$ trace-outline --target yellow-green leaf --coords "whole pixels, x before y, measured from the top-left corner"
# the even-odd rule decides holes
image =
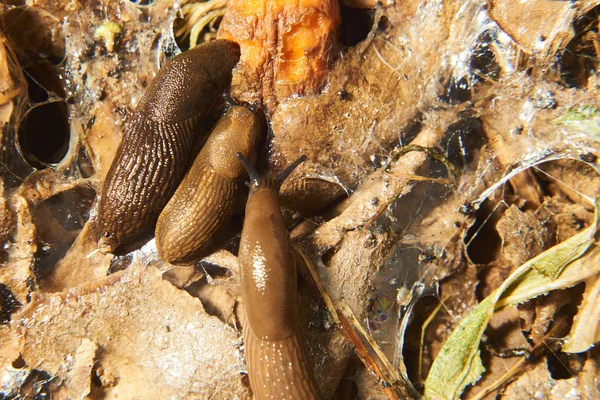
[[[554,121],[555,123],[563,125],[574,130],[588,134],[596,140],[600,140],[600,109],[587,105],[583,105],[578,107],[569,109],[562,117]]]
[[[598,223],[598,209],[596,201],[596,211],[594,221],[590,227],[535,257],[518,268],[493,292],[465,317],[446,342],[432,366],[425,383],[425,397],[432,399],[453,399],[458,398],[466,386],[477,381],[484,370],[479,357],[479,342],[495,310],[509,304],[516,304],[558,288],[567,287],[590,276],[598,268],[596,259],[600,257],[600,247],[593,245]],[[574,262],[591,248],[586,260],[590,262]],[[566,286],[556,286],[557,283]]]

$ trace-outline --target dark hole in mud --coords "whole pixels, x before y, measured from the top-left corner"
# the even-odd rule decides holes
[[[87,151],[84,147],[80,147],[78,154],[77,163],[80,173],[83,178],[88,178],[94,175],[96,171],[95,170],[92,160],[91,160]]]
[[[52,399],[52,392],[51,385],[53,378],[47,372],[34,369],[30,374],[19,390],[19,398],[26,399],[42,400],[47,399]]]
[[[143,6],[147,6],[151,5],[156,1],[154,0],[128,0],[132,3],[136,5]]]
[[[28,87],[28,94],[30,102],[35,104],[45,102],[49,100],[52,92],[59,96],[64,97],[64,91],[56,73],[46,64],[34,64],[31,66],[24,69]]]
[[[11,314],[18,309],[21,305],[9,288],[5,285],[0,283],[0,325],[4,325],[9,323],[11,318]]]
[[[553,319],[548,328],[550,338],[545,339],[546,345],[551,351],[547,351],[546,360],[548,369],[553,379],[569,379],[577,375],[583,367],[586,357],[586,353],[578,354],[569,354],[559,351],[556,340],[566,336],[570,331],[575,316],[578,312],[578,306],[582,299],[585,284],[581,283],[573,288],[564,289],[565,299],[568,303],[563,305],[555,314]]]
[[[550,352],[546,357],[546,361],[548,369],[552,378],[556,380],[563,379],[570,379],[578,375],[582,368],[586,358],[587,358],[585,353],[581,354],[569,354],[561,352]]]
[[[19,357],[15,360],[11,364],[13,368],[17,369],[21,369],[27,366],[27,364],[23,358],[19,353]]]
[[[0,172],[4,178],[7,189],[17,186],[36,168],[41,169],[45,168],[50,164],[60,162],[67,153],[70,136],[69,125],[66,105],[62,100],[64,96],[64,88],[56,68],[46,61],[39,61],[26,60],[27,64],[24,64],[24,75],[27,81],[29,103],[35,107],[13,112],[10,123],[5,129],[18,128],[18,135],[6,134],[2,136],[2,146],[4,150],[0,153]]]
[[[338,249],[336,248],[330,248],[323,254],[321,260],[322,258],[323,266],[324,264],[327,268],[329,266],[330,262],[333,257],[337,253]]]
[[[211,278],[215,279],[224,278],[228,278],[232,276],[232,272],[228,269],[212,263],[202,260],[195,265],[195,269],[202,271]]]
[[[106,275],[109,275],[127,269],[131,265],[133,257],[132,253],[126,255],[116,256],[111,259],[110,265]]]
[[[444,93],[440,96],[440,100],[453,105],[459,104],[471,100],[472,96],[472,92],[470,84],[466,77],[452,77],[447,84]]]
[[[406,145],[412,142],[416,137],[423,129],[423,117],[424,119],[423,113],[418,112],[414,117],[400,133],[399,138],[400,136],[400,145]]]
[[[98,387],[102,387],[102,381],[98,374],[98,372],[97,368],[95,368],[92,370],[91,381],[92,385]]]
[[[347,7],[341,4],[340,3],[341,26],[340,40],[343,45],[350,46],[354,46],[366,38],[374,23],[375,10],[369,9],[363,9]]]
[[[590,152],[586,152],[579,155],[580,160],[581,160],[588,163],[596,163],[598,156],[595,154]]]
[[[335,395],[339,397],[334,397],[334,399],[348,399],[350,400],[359,399],[358,394],[358,385],[356,381],[342,378],[340,382],[340,386],[338,386],[339,396],[337,391]]]
[[[477,118],[467,117],[456,122],[449,126],[446,130],[444,137],[441,142],[446,158],[454,165],[462,169],[471,163],[478,150],[486,141],[484,132],[481,121]]]
[[[4,179],[5,190],[11,189],[19,186],[28,175],[33,171],[32,167],[28,164],[14,147],[13,138],[9,138],[5,135],[0,146],[7,150],[0,153],[0,175]]]
[[[356,376],[358,371],[362,364],[356,355],[353,355],[349,360],[345,371],[331,400],[351,400],[358,399],[358,385],[356,381]]]
[[[91,389],[89,394],[87,397],[94,399],[102,399],[107,397],[107,394],[104,387],[103,388],[103,383],[101,378],[99,374],[98,367],[92,369],[90,384],[91,382],[90,389]]]
[[[418,387],[426,377],[432,362],[432,357],[427,352],[430,344],[439,339],[432,336],[435,335],[435,329],[428,327],[422,344],[421,341],[421,334],[424,324],[438,305],[440,300],[433,296],[427,296],[418,300],[413,309],[410,318],[410,322],[406,330],[402,352],[404,360],[410,380]],[[419,354],[422,348],[423,354]]]
[[[498,79],[500,72],[500,68],[498,64],[494,53],[491,47],[495,39],[495,33],[487,31],[480,35],[474,48],[469,65],[470,66],[473,80],[477,82],[484,82],[488,80],[494,80]]]
[[[39,246],[34,267],[34,271],[38,279],[46,278],[58,261],[62,259],[75,240],[89,217],[89,212],[95,197],[95,191],[89,186],[80,186],[73,189],[61,192],[44,201],[36,207],[33,213],[33,221],[36,227]]]
[[[600,6],[597,6],[575,22],[574,27],[575,35],[564,50],[562,56],[559,60],[559,70],[561,78],[567,86],[585,88],[589,77],[596,74],[598,67],[599,54],[597,52],[598,44],[600,41],[599,26],[600,12]]]
[[[56,101],[42,104],[34,107],[27,113],[21,124],[19,132],[19,145],[24,158],[32,166],[39,169],[44,169],[50,164],[57,164],[67,155],[70,138],[70,129],[66,103],[62,101]]]
[[[244,387],[250,389],[250,381],[247,372],[240,372],[240,379]]]
[[[465,240],[467,247],[467,255],[474,264],[486,264],[496,260],[499,255],[501,248],[501,238],[496,229],[496,224],[501,216],[501,212],[505,210],[504,206],[496,208],[486,200],[475,213],[476,221],[468,230]]]
[[[24,158],[32,166],[39,169],[43,169],[49,164],[59,163],[67,153],[70,137],[70,130],[67,104],[62,100],[66,97],[63,83],[56,68],[46,62],[41,61],[27,65],[24,70],[28,85],[28,94],[30,103],[34,105],[25,115],[21,123],[19,131],[19,145]]]

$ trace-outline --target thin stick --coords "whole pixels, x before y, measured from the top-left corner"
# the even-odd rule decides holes
[[[367,369],[376,375],[384,391],[391,400],[408,399],[415,399],[419,397],[410,383],[405,382],[398,374],[376,343],[364,329],[354,315],[351,309],[344,303],[340,303],[337,308],[326,290],[311,259],[308,257],[298,245],[293,245],[297,253],[301,257],[329,311],[335,323],[340,327],[343,334],[355,347],[355,351]]]

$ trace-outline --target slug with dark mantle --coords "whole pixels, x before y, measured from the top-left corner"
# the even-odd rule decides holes
[[[264,132],[261,119],[256,113],[242,106],[232,106],[219,121],[179,187],[158,218],[155,237],[158,253],[161,258],[172,264],[188,264],[205,256],[212,250],[218,235],[231,218],[245,171],[235,155],[239,152],[253,164],[255,163],[257,143],[263,140]]]
[[[298,322],[297,279],[296,267],[285,224],[281,215],[278,192],[281,184],[297,165],[304,161],[305,157],[299,159],[284,170],[276,180],[258,176],[255,170],[240,153],[238,156],[246,169],[250,178],[250,190],[240,244],[239,257],[241,273],[242,299],[245,311],[243,326],[245,351],[250,383],[256,399],[319,399],[318,391],[311,371],[304,338]]]
[[[105,180],[100,197],[96,229],[100,235],[98,246],[100,251],[121,254],[134,250],[151,238],[158,216],[177,188],[189,165],[200,124],[219,94],[229,86],[233,69],[239,59],[239,46],[232,41],[216,40],[201,45],[172,58],[161,68],[141,99],[130,121]]]

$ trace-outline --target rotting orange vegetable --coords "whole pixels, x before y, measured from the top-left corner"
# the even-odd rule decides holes
[[[281,183],[305,158],[304,156],[289,166],[279,175],[278,179],[260,178],[248,161],[238,152],[239,157],[247,171],[251,181],[240,245],[239,256],[241,273],[242,297],[245,311],[243,319],[244,344],[250,382],[255,399],[300,399],[304,400],[319,399],[317,387],[311,370],[304,337],[298,322],[297,283],[296,265],[288,237],[288,233],[281,214],[278,191]]]
[[[237,42],[241,49],[241,58],[232,80],[232,94],[240,100],[248,102],[258,101],[264,103],[268,110],[272,110],[279,100],[294,95],[316,94],[322,89],[331,59],[340,20],[338,0],[230,0],[219,31],[219,37]]]

